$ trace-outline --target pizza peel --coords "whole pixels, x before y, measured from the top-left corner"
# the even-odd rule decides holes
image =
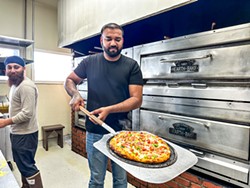
[[[141,180],[146,182],[160,184],[171,180],[187,170],[193,166],[198,162],[198,158],[194,154],[188,150],[181,147],[175,144],[165,140],[169,145],[170,147],[174,149],[174,152],[177,158],[174,162],[167,166],[163,166],[152,168],[146,166],[142,166],[134,165],[133,163],[129,163],[115,156],[111,153],[109,148],[107,144],[111,137],[112,137],[119,132],[116,132],[109,126],[95,116],[90,113],[89,111],[82,107],[80,107],[80,110],[100,125],[104,127],[107,131],[111,132],[109,134],[105,134],[102,139],[94,143],[94,147],[96,148],[105,155],[120,166],[129,173],[135,177]],[[142,131],[145,132],[147,131]]]

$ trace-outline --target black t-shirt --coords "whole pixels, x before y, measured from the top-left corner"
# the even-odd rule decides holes
[[[88,86],[88,91],[87,108],[90,112],[98,108],[116,104],[122,102],[130,97],[129,92],[129,85],[143,85],[142,73],[139,66],[136,61],[128,57],[122,55],[120,59],[114,62],[108,61],[104,58],[103,53],[99,53],[94,55],[89,56],[82,61],[74,71],[79,77],[83,79],[87,78]],[[112,113],[106,118],[105,123],[112,127],[114,130],[119,131],[123,128],[117,121],[122,119],[127,118],[127,113]],[[101,134],[105,134],[108,132],[100,126],[94,124],[87,118],[86,127],[87,131],[94,133]]]

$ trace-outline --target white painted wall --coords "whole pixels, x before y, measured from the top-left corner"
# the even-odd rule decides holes
[[[23,38],[24,38],[24,12],[23,1],[21,0],[0,0],[0,25],[1,23],[0,29],[0,35],[4,35],[12,37]]]
[[[64,134],[70,134],[71,132],[70,122],[71,118],[70,115],[69,98],[64,89],[62,84],[55,85],[41,84],[37,84],[39,92],[38,111],[38,119],[40,124],[39,128],[41,131],[41,126],[45,125],[58,124],[58,123],[62,124],[66,127],[64,130]],[[67,49],[58,48],[57,21],[57,9],[47,5],[40,3],[36,2],[35,5],[34,40],[36,49],[40,49],[53,52],[66,53],[71,52]],[[0,0],[0,21],[1,25],[0,34],[1,35],[18,38],[25,38],[24,25],[24,0]],[[28,0],[28,7],[27,30],[27,39],[32,39],[32,22],[31,20],[32,16],[31,7],[31,0]],[[6,83],[0,81],[0,95],[7,95],[9,91],[9,88]],[[27,65],[27,76],[31,78],[32,70],[32,65]],[[39,136],[40,141],[42,136],[40,130]]]

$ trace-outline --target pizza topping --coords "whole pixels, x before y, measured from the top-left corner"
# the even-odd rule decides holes
[[[170,149],[167,143],[161,138],[155,135],[145,132],[126,131],[122,131],[111,139],[109,144],[112,151],[113,151],[118,155],[124,158],[139,162],[146,163],[156,164],[161,163],[167,161],[170,157],[170,153],[171,155]]]

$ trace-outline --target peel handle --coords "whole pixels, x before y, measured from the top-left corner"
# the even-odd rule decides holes
[[[80,105],[80,110],[84,113],[89,117],[99,124],[100,125],[104,127],[102,128],[104,128],[111,133],[115,134],[116,132],[109,126],[101,120],[94,115],[91,114],[88,110],[81,106]]]
[[[104,122],[95,116],[91,114],[88,110],[81,106],[80,105],[80,110],[84,113],[89,117],[99,124],[100,125],[102,125]]]

